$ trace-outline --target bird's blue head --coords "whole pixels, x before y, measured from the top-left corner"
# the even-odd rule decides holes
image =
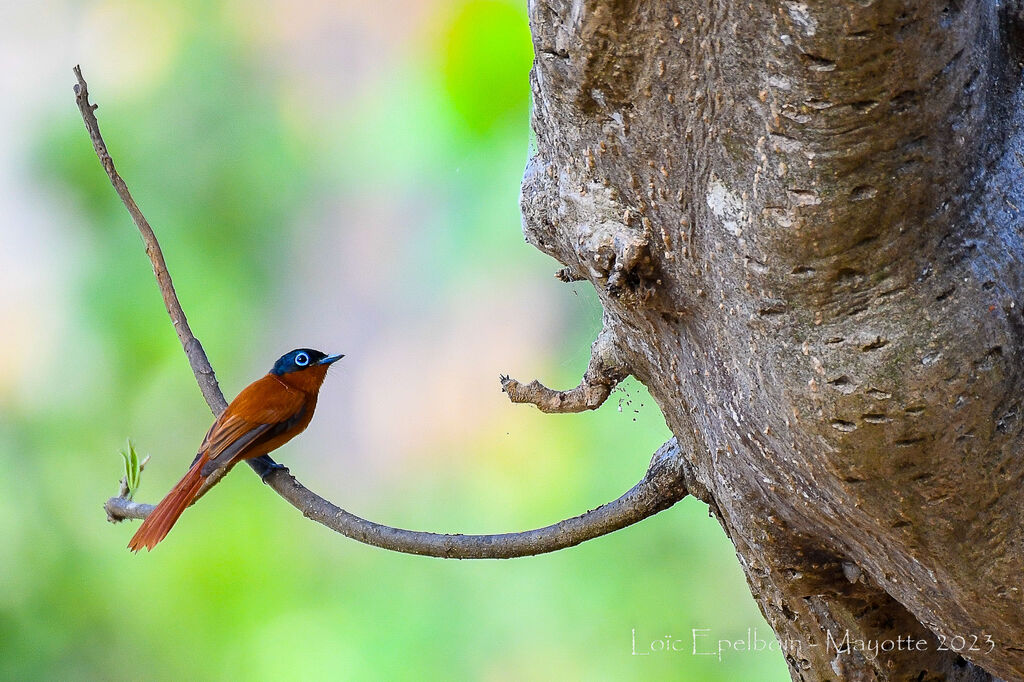
[[[280,357],[275,363],[270,373],[278,376],[320,365],[329,365],[344,357],[344,355],[329,355],[314,349],[303,348],[294,350]]]

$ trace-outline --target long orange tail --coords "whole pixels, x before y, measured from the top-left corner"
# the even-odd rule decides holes
[[[131,540],[128,546],[135,553],[144,547],[150,550],[166,536],[183,512],[194,500],[205,479],[201,472],[202,467],[209,460],[205,454],[198,458],[186,474],[154,509],[144,521]]]

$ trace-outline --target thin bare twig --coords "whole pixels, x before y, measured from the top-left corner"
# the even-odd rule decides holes
[[[101,134],[95,112],[98,106],[89,102],[88,87],[79,65],[72,68],[78,82],[74,87],[76,101],[96,153],[116,192],[127,209],[139,231],[149,258],[166,308],[203,396],[214,416],[218,416],[227,406],[227,402],[219,386],[215,373],[202,345],[192,332],[178,299],[159,243],[153,230],[132,196],[126,184],[117,171]],[[211,474],[196,497],[197,501],[227,473],[227,469],[221,469]],[[250,466],[256,471],[261,464],[273,464],[273,460],[264,455],[263,462],[249,461]]]
[[[215,417],[226,408],[227,403],[220,389],[212,367],[200,342],[192,333],[178,299],[159,244],[151,227],[134,200],[125,183],[118,173],[101,135],[95,113],[98,105],[89,104],[87,84],[82,75],[80,66],[75,66],[73,70],[78,82],[74,89],[77,103],[97,155],[115,190],[129,212],[141,235],[166,307],[204,397]]]
[[[572,546],[630,525],[671,506],[687,494],[677,442],[672,438],[655,453],[643,479],[619,498],[584,514],[543,528],[524,532],[493,535],[440,534],[399,529],[372,522],[353,515],[307,489],[284,469],[273,468],[273,460],[265,456],[248,462],[272,489],[307,517],[345,536],[367,544],[399,552],[447,558],[508,558],[545,553]],[[214,414],[218,415],[227,405],[203,347],[192,333],[177,297],[156,236],[117,172],[101,135],[95,113],[96,106],[89,103],[87,85],[78,66],[73,70],[78,82],[75,88],[76,100],[96,152],[118,195],[126,206],[141,234],[166,306],[204,397]],[[127,500],[123,494],[109,499],[104,506],[110,521],[145,518],[155,506]],[[216,481],[208,481],[203,490],[208,490]]]

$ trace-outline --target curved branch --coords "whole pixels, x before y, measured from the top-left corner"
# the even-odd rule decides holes
[[[305,487],[285,471],[274,471],[267,481],[270,486],[305,516],[345,536],[363,543],[398,552],[442,558],[469,559],[502,559],[535,555],[564,549],[634,524],[671,506],[687,495],[687,491],[680,467],[678,446],[674,437],[657,450],[643,479],[619,498],[581,515],[542,528],[516,533],[485,535],[441,534],[400,529],[368,521],[338,507]],[[155,507],[115,497],[107,501],[105,508],[111,519],[145,518]]]
[[[446,558],[508,558],[540,554],[572,546],[630,525],[668,508],[688,494],[677,443],[674,437],[657,450],[642,480],[619,498],[586,513],[543,528],[523,532],[492,535],[439,534],[398,529],[363,519],[344,510],[306,488],[285,469],[266,456],[248,460],[251,467],[271,488],[307,517],[345,536],[367,544],[399,552]],[[223,411],[227,404],[202,345],[192,333],[179,302],[156,236],[117,171],[100,133],[94,111],[98,106],[89,103],[87,84],[77,65],[74,72],[78,82],[75,88],[76,100],[96,152],[115,189],[140,231],[168,312],[204,397],[215,416]],[[125,499],[123,489],[120,495],[109,499],[104,506],[110,522],[145,518],[155,506]],[[607,361],[607,337],[602,333],[595,342],[590,363],[596,373],[593,383],[615,371]],[[220,476],[211,476],[200,491],[199,497],[212,487],[227,470],[221,470]],[[610,383],[601,403],[615,383]]]
[[[506,375],[500,377],[503,392],[507,394],[511,402],[532,404],[545,413],[574,413],[597,409],[606,401],[612,390],[627,374],[616,360],[611,332],[606,327],[600,332],[592,345],[590,360],[586,371],[578,386],[568,391],[559,391],[548,388],[536,380],[524,385]]]

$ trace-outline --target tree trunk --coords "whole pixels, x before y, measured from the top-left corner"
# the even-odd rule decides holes
[[[794,679],[1024,679],[1024,474],[1022,400],[1024,393],[1024,281],[1024,116],[1021,109],[1022,3],[975,0],[773,0],[745,3],[716,0],[530,0],[530,15],[536,55],[532,78],[537,149],[527,168],[521,199],[527,240],[567,266],[563,276],[590,280],[600,294],[610,338],[621,361],[657,399],[704,498],[733,542],[755,598],[780,639]],[[858,639],[898,645],[900,651],[858,652]]]

